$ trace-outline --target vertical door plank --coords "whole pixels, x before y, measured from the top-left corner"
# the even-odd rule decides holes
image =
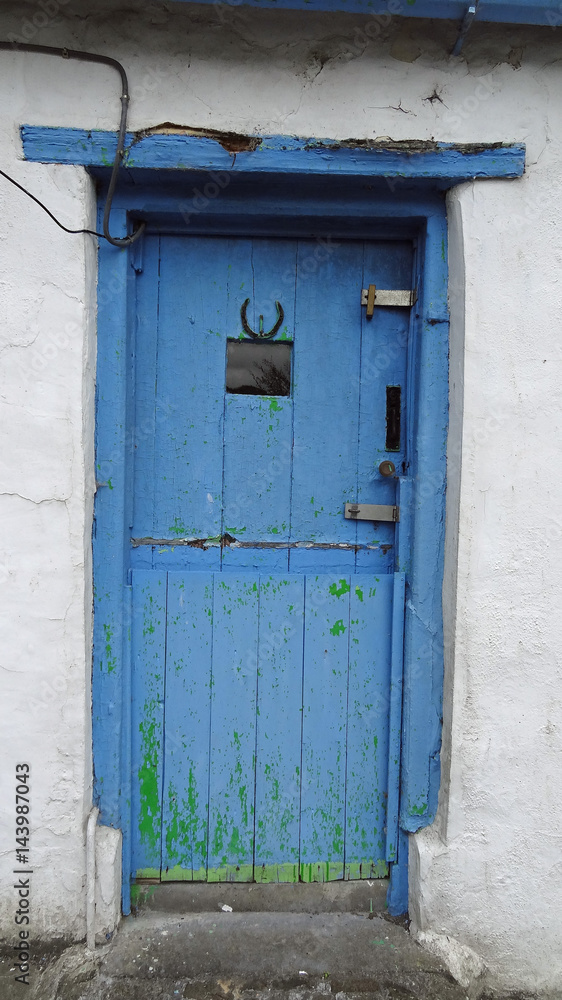
[[[291,487],[292,424],[292,400],[287,397],[266,397],[226,394],[225,410],[224,449],[224,510],[223,531],[244,541],[279,541],[288,540]]]
[[[358,481],[358,502],[391,504],[396,502],[396,478],[382,476],[378,470],[381,461],[390,459],[396,466],[397,474],[402,474],[402,465],[406,457],[406,366],[408,333],[410,322],[410,309],[376,306],[372,320],[366,320],[366,310],[362,310],[361,360],[360,365],[361,390],[359,426]],[[382,242],[364,244],[364,287],[373,282],[380,288],[412,288],[412,247],[409,242]],[[399,452],[386,452],[386,385],[402,387],[401,447]],[[364,544],[394,544],[395,526],[391,523],[362,521],[357,523],[357,540]],[[358,559],[357,570],[365,568]]]
[[[292,399],[288,397],[225,394],[224,458],[224,508],[223,531],[245,540],[278,541],[288,538],[289,531],[293,429]],[[230,252],[227,311],[224,322],[227,337],[251,340],[242,330],[240,311],[242,304],[248,298],[247,318],[251,328],[258,332],[260,313],[264,318],[264,329],[271,329],[277,317],[275,301],[280,301],[284,311],[284,321],[274,340],[293,340],[297,245],[295,240],[272,240],[255,238],[251,240],[230,240]]]
[[[221,421],[223,412],[226,348],[223,318],[227,298],[228,242],[200,237],[187,239],[169,238],[161,261],[159,333],[155,391],[157,395],[154,492],[156,513],[153,535],[162,538],[177,537],[206,538],[220,535],[222,484],[222,458]]]
[[[360,329],[362,265],[362,243],[348,243],[326,248],[311,272],[310,265],[319,246],[311,241],[299,241],[297,294],[297,330],[295,339],[294,380],[294,446],[291,539],[297,541],[356,542],[356,522],[343,519],[344,503],[356,501],[360,354]]]
[[[349,678],[346,807],[345,877],[349,879],[382,877],[386,875],[384,832],[386,811],[388,753],[388,727],[391,631],[394,577],[390,574],[377,577],[369,574],[357,574],[351,578],[350,611],[350,665]]]
[[[255,777],[255,732],[257,669],[259,574],[215,574],[213,625],[213,664],[211,726],[212,755],[210,765],[208,881],[252,881],[253,875]]]
[[[304,577],[261,576],[260,585],[260,610],[258,664],[258,698],[256,764],[256,821],[255,880],[259,882],[299,882],[299,831],[302,704],[302,667],[304,604]]]
[[[165,660],[166,574],[154,571],[136,570],[132,576],[133,598],[132,633],[132,768],[133,772],[132,793],[132,869],[137,877],[159,878],[161,867],[162,780],[164,731],[163,720]]]
[[[345,779],[350,590],[350,578],[324,574],[306,577],[305,611],[301,824],[300,869],[302,881],[325,881],[342,878],[344,869]]]
[[[134,341],[135,367],[134,398],[134,425],[130,432],[130,442],[134,457],[133,524],[133,537],[143,537],[152,536],[154,528],[154,451],[156,420],[156,398],[155,387],[158,338],[160,240],[156,237],[148,237],[143,248],[143,273],[137,276],[136,291]]]
[[[250,269],[243,274],[244,286],[250,299],[247,309],[248,322],[254,331],[259,331],[259,314],[264,316],[264,331],[270,330],[277,319],[275,300],[279,301],[284,311],[284,320],[278,332],[275,336],[275,340],[293,340],[295,317],[295,289],[296,279],[297,241],[293,239],[275,239],[255,237],[251,240]],[[237,298],[232,305],[236,307],[239,323],[241,302]]]
[[[398,857],[399,825],[399,792],[402,734],[402,706],[403,684],[404,648],[405,572],[400,572],[393,575],[394,585],[392,618],[391,661],[389,687],[389,721],[388,782],[386,854],[387,861],[396,861]]]
[[[210,715],[213,609],[213,574],[201,572],[169,572],[168,579],[166,676],[165,701],[165,751],[163,813],[162,880],[205,881],[207,870],[208,803]]]

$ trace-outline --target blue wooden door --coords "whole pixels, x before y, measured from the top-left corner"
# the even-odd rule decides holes
[[[412,247],[408,242],[167,236],[146,238],[136,306],[134,352],[132,581],[133,874],[171,880],[310,881],[384,876],[396,855],[399,733],[398,706],[405,578],[397,569],[395,523],[346,520],[345,503],[395,504],[397,477],[380,474],[379,463],[390,459],[402,475],[408,462],[406,368],[409,309],[377,308],[369,321],[361,304],[362,287],[412,288]],[[277,324],[273,339],[254,338],[250,331],[267,333]]]

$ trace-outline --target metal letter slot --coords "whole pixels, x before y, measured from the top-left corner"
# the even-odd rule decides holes
[[[400,519],[400,507],[392,505],[369,504],[363,503],[354,504],[346,503],[344,510],[345,518],[357,520],[370,520],[375,521],[398,522]]]
[[[370,320],[373,316],[375,306],[399,307],[405,307],[409,308],[415,304],[417,300],[417,290],[391,290],[377,289],[376,285],[370,284],[367,289],[362,289],[361,296],[361,305],[367,307],[366,317]]]

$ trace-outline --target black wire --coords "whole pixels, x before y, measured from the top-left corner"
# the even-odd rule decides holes
[[[121,113],[116,152],[107,194],[104,212],[102,234],[86,229],[72,230],[61,224],[43,203],[4,171],[0,169],[0,174],[12,183],[39,205],[61,229],[70,234],[90,234],[104,238],[112,245],[118,247],[127,247],[136,241],[144,231],[146,224],[141,223],[134,233],[124,238],[113,238],[109,232],[109,221],[113,198],[118,177],[118,173],[124,154],[124,146],[126,131],[128,107],[130,101],[127,75],[123,66],[115,59],[98,54],[71,49],[23,43],[0,41],[0,50],[25,51],[76,59],[108,65],[115,69],[120,74],[122,87],[121,98]]]
[[[63,225],[43,203],[34,195],[25,188],[18,182],[4,171],[0,168],[0,175],[5,178],[24,193],[42,208],[57,225],[67,233],[72,234],[87,234],[103,238],[105,234],[87,229],[70,229]]]

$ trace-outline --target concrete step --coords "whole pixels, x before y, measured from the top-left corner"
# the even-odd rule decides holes
[[[135,914],[149,910],[180,914],[214,912],[221,912],[224,906],[230,906],[235,913],[264,912],[301,913],[315,914],[328,913],[382,914],[386,912],[387,879],[343,881],[321,883],[275,884],[219,883],[168,883],[140,882],[133,887],[132,903]]]
[[[347,913],[322,913],[234,912],[167,914],[160,911],[145,911],[141,916],[125,918],[114,941],[100,952],[102,959],[99,971],[107,987],[106,996],[114,996],[108,987],[133,981],[156,984],[163,980],[182,984],[179,996],[192,1000],[208,994],[237,1000],[243,991],[273,989],[308,991],[320,996],[355,991],[374,993],[388,985],[392,996],[461,999],[466,995],[454,984],[441,963],[418,946],[404,928],[380,917]]]
[[[137,917],[125,917],[112,941],[90,953],[82,945],[34,954],[28,1000],[467,1000],[467,994],[453,980],[440,961],[418,946],[403,927],[376,915],[339,912],[313,914],[268,912],[225,912],[172,914],[157,910],[146,910]],[[3,1000],[20,1000],[22,986],[14,981],[13,955],[6,954],[0,970],[0,995]]]

